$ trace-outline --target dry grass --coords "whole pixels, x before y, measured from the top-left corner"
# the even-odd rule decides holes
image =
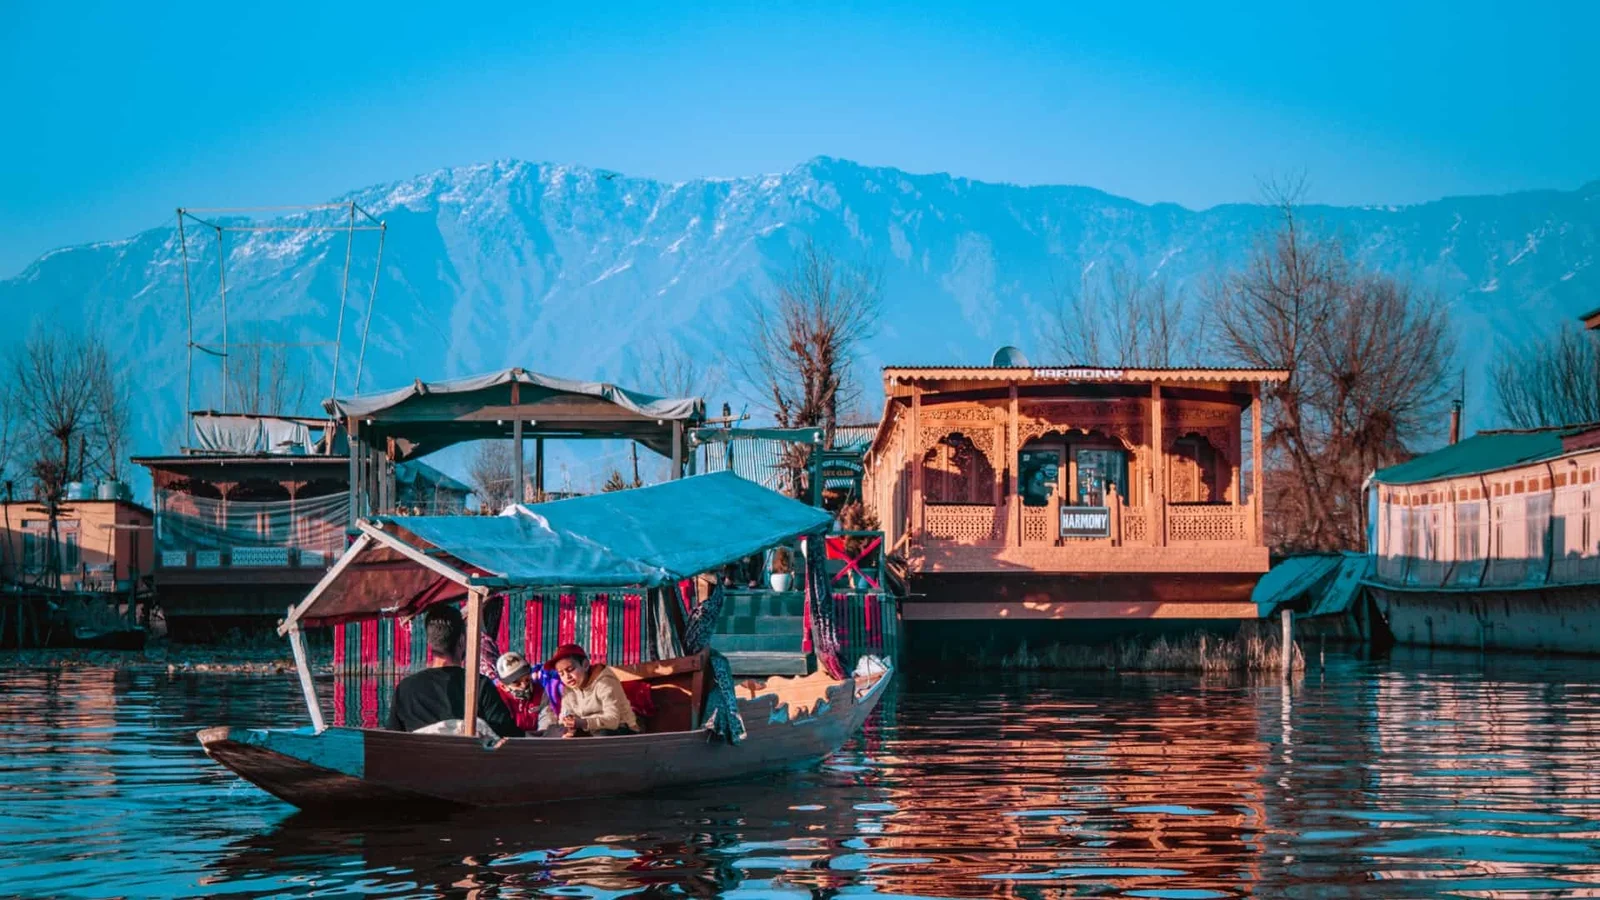
[[[1185,672],[1223,673],[1238,672],[1277,672],[1281,670],[1280,643],[1276,624],[1244,623],[1232,638],[1196,632],[1170,640],[1164,636],[1148,640],[1132,638],[1105,645],[1050,645],[1033,652],[1024,644],[1014,652],[996,657],[981,653],[975,662],[979,667],[1011,670],[1072,671]],[[1293,647],[1293,668],[1304,669],[1305,657],[1298,647]]]

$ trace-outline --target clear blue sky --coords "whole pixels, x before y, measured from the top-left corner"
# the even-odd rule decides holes
[[[628,3],[552,5],[523,0],[497,7],[396,1],[363,9],[354,3],[50,3],[8,0],[0,19],[0,278],[56,246],[121,237],[170,219],[173,207],[315,202],[356,187],[452,165],[507,158],[578,163],[669,179],[782,171],[817,154],[1007,182],[1087,184],[1143,201],[1172,201],[1195,207],[1257,198],[1259,178],[1303,170],[1317,202],[1404,203],[1455,194],[1576,186],[1600,176],[1599,2],[1356,1],[1334,4],[1149,2],[1010,5],[995,2],[686,4],[672,11]]]

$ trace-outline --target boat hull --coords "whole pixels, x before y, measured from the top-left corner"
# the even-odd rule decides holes
[[[1547,586],[1521,589],[1436,590],[1399,588],[1370,582],[1366,585],[1397,643],[1421,646],[1600,655],[1600,585]]]
[[[475,738],[338,727],[324,729],[271,730],[218,727],[199,732],[200,742],[210,757],[282,800],[309,811],[365,814],[386,808],[474,807],[519,805],[624,794],[674,786],[751,777],[815,763],[842,745],[864,722],[881,697],[890,677],[887,673],[859,692],[850,679],[829,690],[826,701],[797,717],[774,697],[765,696],[739,703],[748,734],[738,745],[729,745],[702,731],[572,739],[528,738],[489,742]]]

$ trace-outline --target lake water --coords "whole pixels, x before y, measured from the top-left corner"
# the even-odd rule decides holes
[[[100,669],[0,670],[0,896],[333,896],[342,894],[609,897],[644,895],[761,897],[839,895],[1210,898],[1215,897],[1600,897],[1600,661],[1412,654],[1374,663],[1334,656],[1292,686],[1187,677],[1112,676],[904,679],[863,733],[816,771],[642,798],[461,815],[444,821],[327,825],[309,821],[204,758],[192,732],[213,723],[300,725],[293,678],[163,674]]]

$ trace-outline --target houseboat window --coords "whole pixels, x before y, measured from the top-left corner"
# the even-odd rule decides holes
[[[1019,488],[1024,506],[1047,506],[1058,482],[1062,457],[1060,450],[1022,450],[1019,454]]]
[[[1119,450],[1095,448],[1076,448],[1074,452],[1077,474],[1075,500],[1076,505],[1095,506],[1108,506],[1110,490],[1114,486],[1117,494],[1125,503],[1128,499],[1126,454]]]
[[[952,434],[945,437],[926,454],[923,463],[924,496],[928,503],[971,504],[993,505],[994,500],[995,473],[992,466],[982,450],[962,434]]]
[[[1526,497],[1526,536],[1525,557],[1530,558],[1543,557],[1546,552],[1546,545],[1550,530],[1551,499],[1549,494],[1531,494]]]
[[[1474,561],[1482,558],[1480,529],[1481,517],[1481,506],[1476,503],[1466,503],[1456,507],[1456,559],[1462,561]]]

